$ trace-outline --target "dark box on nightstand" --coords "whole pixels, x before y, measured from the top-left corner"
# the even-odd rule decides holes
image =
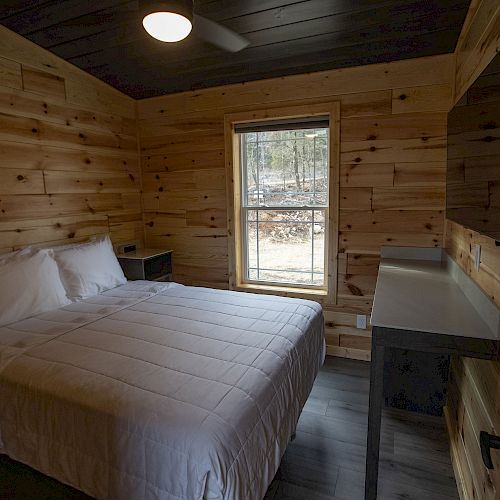
[[[141,249],[130,252],[116,255],[127,279],[132,280],[172,281],[172,251],[159,250],[153,249]]]

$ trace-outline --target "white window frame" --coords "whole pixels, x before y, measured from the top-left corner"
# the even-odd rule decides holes
[[[329,102],[316,104],[271,108],[225,114],[225,150],[227,194],[228,240],[228,260],[229,264],[228,275],[230,289],[293,296],[302,296],[319,295],[325,297],[321,300],[330,304],[336,304],[337,288],[338,219],[339,185],[339,144],[340,102]],[[235,124],[269,120],[281,120],[319,116],[328,116],[329,122],[329,199],[325,217],[325,262],[326,287],[312,285],[249,281],[245,279],[244,268],[244,253],[241,204],[242,188],[240,158],[240,137],[234,130]],[[316,207],[307,207],[308,211]]]
[[[326,205],[311,205],[295,206],[291,205],[277,206],[253,206],[248,204],[245,200],[247,193],[246,189],[247,171],[241,176],[240,217],[242,262],[242,283],[247,284],[265,285],[317,290],[327,290],[328,249],[329,203],[329,190]],[[324,212],[325,228],[324,239],[325,237],[324,245],[323,282],[321,285],[284,282],[267,280],[249,279],[248,231],[247,216],[250,211],[260,212],[261,211],[277,212],[282,211],[312,211],[312,218],[311,227],[314,228],[314,211],[320,211]],[[241,173],[246,169],[243,163],[243,154],[244,145],[242,145],[243,134],[239,134],[240,164]],[[311,259],[314,261],[314,233],[312,233],[312,248],[313,250]],[[257,260],[259,255],[258,240],[258,222],[257,225]],[[292,271],[307,274],[307,271]],[[312,269],[311,274],[313,274],[314,262],[312,262]],[[329,180],[330,173],[328,168],[327,175]],[[258,273],[260,269],[258,265]]]

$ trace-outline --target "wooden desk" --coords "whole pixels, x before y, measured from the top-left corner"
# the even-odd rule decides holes
[[[376,288],[372,316],[372,348],[365,486],[365,500],[375,500],[377,496],[381,418],[383,402],[383,377],[385,350],[389,348],[397,348],[431,353],[450,354],[487,359],[500,359],[500,310],[452,260],[438,249],[420,249],[388,248],[382,250],[382,258]]]

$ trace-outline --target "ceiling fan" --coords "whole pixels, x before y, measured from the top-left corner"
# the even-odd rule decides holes
[[[177,42],[187,37],[193,30],[197,36],[220,48],[230,52],[238,52],[249,45],[249,41],[235,32],[214,21],[194,13],[194,0],[140,0],[139,5],[143,19],[143,27],[152,37],[165,42]]]

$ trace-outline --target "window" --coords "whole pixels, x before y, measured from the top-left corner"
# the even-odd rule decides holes
[[[241,276],[244,282],[318,288],[325,289],[327,285],[327,261],[329,186],[329,119],[323,115],[310,118],[237,124],[235,128],[239,138],[241,240]]]

